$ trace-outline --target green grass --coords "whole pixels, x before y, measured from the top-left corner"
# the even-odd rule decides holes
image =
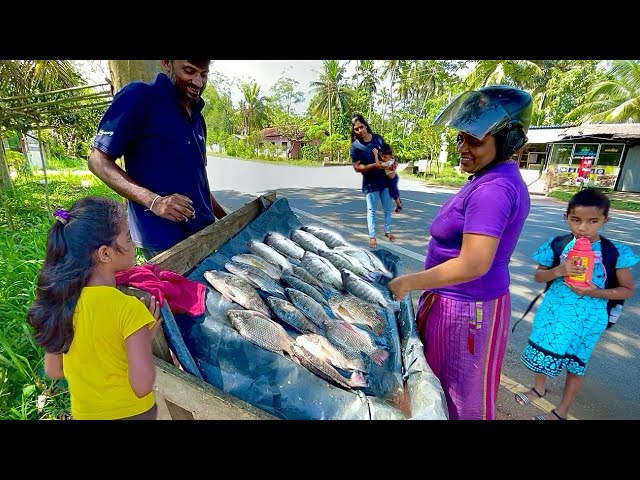
[[[26,312],[34,297],[36,278],[45,256],[47,232],[53,221],[50,213],[57,207],[68,208],[81,197],[92,195],[102,195],[117,199],[122,199],[92,175],[53,174],[49,176],[49,200],[51,210],[47,210],[44,187],[41,175],[37,173],[31,178],[15,185],[13,191],[7,193],[7,200],[14,226],[13,232],[8,228],[6,211],[0,206],[0,309],[0,411],[0,419],[53,419],[68,418],[70,411],[70,402],[65,381],[51,381],[43,375],[43,351],[32,340],[30,328],[26,322]]]
[[[468,178],[468,174],[458,174],[454,168],[448,165],[446,165],[438,174],[426,174],[422,173],[416,174],[410,173],[406,170],[400,173],[400,177],[405,177],[422,182],[427,185],[435,185],[455,188],[459,188],[467,182]]]
[[[87,170],[87,160],[85,159],[73,157],[56,157],[52,156],[46,160],[46,166],[48,170]]]
[[[610,199],[610,205],[611,209],[635,212],[640,212],[640,202],[636,201],[626,201],[615,199]],[[548,196],[565,202],[568,202],[571,198],[578,190],[577,188],[563,187],[553,189]]]

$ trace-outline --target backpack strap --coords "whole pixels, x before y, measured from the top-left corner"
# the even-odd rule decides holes
[[[613,243],[601,235],[602,260],[604,268],[606,272],[605,289],[614,288],[618,286],[618,283],[616,273],[616,266],[619,255],[619,252]],[[612,308],[618,305],[623,305],[625,300],[608,300],[607,305],[607,312],[610,313]]]
[[[555,237],[551,242],[551,248],[553,252],[553,261],[550,269],[557,267],[560,263],[560,257],[565,247],[573,238],[572,233],[567,235]],[[516,327],[527,315],[531,310],[541,296],[548,291],[553,281],[553,280],[546,283],[545,289],[536,296],[531,302],[520,319],[516,322],[512,328],[512,334]]]

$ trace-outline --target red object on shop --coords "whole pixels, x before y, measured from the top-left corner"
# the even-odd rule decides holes
[[[592,158],[583,157],[580,162],[579,168],[577,170],[577,177],[587,179],[591,173],[593,160]]]

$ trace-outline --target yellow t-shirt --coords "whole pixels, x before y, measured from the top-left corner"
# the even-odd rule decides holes
[[[150,328],[155,324],[155,320],[143,302],[134,297],[126,295],[113,287],[105,286],[93,286],[83,288],[73,315],[74,336],[68,353],[63,355],[63,370],[69,386],[72,416],[76,419],[117,419],[139,414],[148,410],[154,405],[155,399],[153,392],[142,398],[138,398],[129,384],[125,339],[147,324]]]

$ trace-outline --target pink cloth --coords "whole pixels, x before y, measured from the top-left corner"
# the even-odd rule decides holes
[[[177,273],[170,271],[161,271],[156,264],[144,264],[116,274],[116,285],[126,285],[143,290],[155,296],[162,307],[166,298],[170,309],[174,313],[181,313],[193,316],[203,315],[205,308],[204,298],[206,290],[206,285],[188,279]]]

